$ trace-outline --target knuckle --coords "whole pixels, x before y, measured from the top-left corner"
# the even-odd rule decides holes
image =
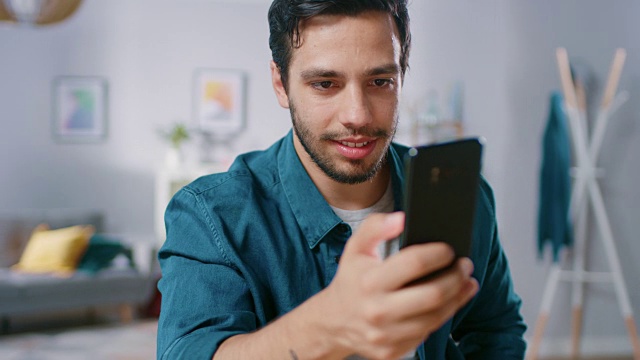
[[[446,243],[442,242],[435,242],[430,244],[435,257],[444,262],[449,262],[453,261],[455,257],[455,253],[452,247]]]
[[[421,248],[421,250],[412,254],[406,259],[405,266],[409,267],[414,272],[427,273],[443,267],[453,262],[455,258],[455,255],[451,247],[443,243],[430,243]]]
[[[394,360],[398,358],[397,353],[392,347],[380,347],[382,348],[378,348],[374,357],[375,360]]]
[[[423,273],[429,270],[433,266],[429,258],[424,256],[420,256],[420,254],[416,254],[416,256],[413,256],[407,260],[406,266],[407,266],[412,270],[417,273]]]
[[[364,319],[368,324],[373,326],[377,326],[385,322],[386,316],[386,312],[384,308],[375,304],[368,304],[370,305],[365,305],[363,310],[364,312]]]
[[[377,349],[376,353],[380,353],[385,347],[386,337],[383,331],[376,329],[369,329],[365,334],[365,339],[368,344],[373,347]]]
[[[454,261],[455,257],[455,253],[452,247],[449,245],[445,243],[437,243],[438,248],[439,256],[438,255],[439,260],[445,263],[450,263]]]
[[[431,312],[435,311],[443,305],[434,300],[430,293],[428,293],[422,306],[422,310],[425,312]]]
[[[423,258],[420,254],[416,253],[413,253],[405,259],[404,260],[404,266],[408,268],[413,271],[420,270],[424,263],[425,262]]]
[[[434,285],[431,289],[429,296],[429,297],[434,305],[439,305],[444,303],[447,302],[446,293],[444,289],[442,287]]]

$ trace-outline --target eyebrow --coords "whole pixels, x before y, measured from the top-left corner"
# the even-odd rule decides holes
[[[341,77],[343,74],[337,71],[320,68],[313,68],[311,69],[304,70],[301,74],[302,79],[305,80],[317,78],[330,78]],[[388,74],[395,74],[400,72],[400,67],[396,64],[387,64],[367,70],[365,73],[366,76],[372,76]]]
[[[316,78],[329,78],[338,77],[342,74],[336,71],[319,68],[311,68],[313,69],[304,70],[301,74],[302,79],[306,80]]]
[[[396,64],[388,64],[378,67],[376,67],[370,70],[366,73],[369,77],[370,76],[389,74],[395,74],[400,72],[400,67]]]

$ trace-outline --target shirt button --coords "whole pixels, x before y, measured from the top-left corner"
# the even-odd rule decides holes
[[[349,232],[350,228],[350,226],[348,224],[342,223],[340,225],[339,223],[338,229],[340,232],[345,233]]]

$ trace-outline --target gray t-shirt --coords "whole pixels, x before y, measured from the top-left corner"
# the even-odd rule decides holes
[[[331,206],[336,214],[346,223],[350,225],[352,229],[352,233],[354,234],[366,217],[374,213],[389,213],[394,211],[394,200],[391,184],[390,182],[382,198],[372,206],[364,209],[356,210],[345,210]],[[399,251],[399,238],[380,243],[377,249],[378,253],[381,258],[385,258]],[[414,350],[403,356],[400,360],[417,360],[418,357]],[[347,360],[367,360],[357,355],[352,355],[347,358]]]
[[[350,225],[354,234],[366,217],[374,213],[389,213],[394,211],[394,199],[391,184],[390,182],[382,198],[372,206],[364,209],[354,210],[345,210],[331,206],[336,214],[345,222]],[[378,254],[384,259],[399,250],[399,238],[398,238],[381,243],[378,247]]]

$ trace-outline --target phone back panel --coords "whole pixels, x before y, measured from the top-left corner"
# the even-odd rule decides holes
[[[457,257],[470,256],[472,235],[476,204],[476,198],[480,177],[482,150],[482,142],[478,137],[460,140],[418,147],[410,150],[406,158],[404,206],[406,215],[405,222],[405,230],[402,236],[402,247],[418,243],[442,241],[452,245]]]

